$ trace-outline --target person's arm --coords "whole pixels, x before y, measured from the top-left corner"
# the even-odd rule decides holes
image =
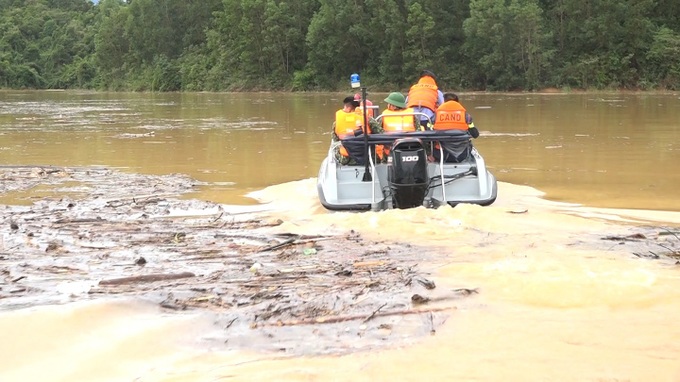
[[[429,111],[429,109],[425,109],[428,110],[429,121],[425,129],[426,130],[433,130],[433,127],[436,120],[436,111]]]
[[[441,90],[437,90],[437,101],[435,107],[436,105],[436,109],[437,108],[444,103],[444,98],[443,93]]]
[[[375,119],[373,118],[369,118],[370,133],[375,134],[379,134],[384,132],[382,125],[382,124]]]
[[[480,134],[478,130],[474,125],[474,123],[469,126],[469,131],[470,135],[474,138],[478,138]]]
[[[423,127],[425,126],[421,125],[420,120],[418,117],[419,116],[414,115],[413,117],[413,121],[416,131],[423,131],[428,130],[430,129]]]
[[[338,136],[335,131],[336,122],[333,122],[332,127],[332,135],[331,137],[333,142],[339,141],[340,140]]]
[[[468,125],[468,130],[470,134],[473,138],[478,138],[480,134],[478,129],[475,126],[472,118],[471,115],[466,112],[466,122]]]

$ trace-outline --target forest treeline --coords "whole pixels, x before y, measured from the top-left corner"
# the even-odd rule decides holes
[[[532,90],[544,88],[577,89],[680,89],[680,0],[231,0],[102,0],[96,5],[88,0],[0,0],[0,88],[131,90],[135,91],[346,90],[351,72],[361,73],[362,84],[377,90],[407,89],[423,68],[437,73],[441,87],[458,90]]]

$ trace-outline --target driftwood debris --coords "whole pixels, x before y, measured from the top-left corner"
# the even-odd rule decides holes
[[[602,238],[602,240],[621,241],[628,241],[643,240],[647,238],[644,234],[640,233],[636,233],[631,235],[623,236],[606,236]]]
[[[387,307],[387,303],[381,305],[362,321],[365,323],[369,321],[375,317],[386,305]]]
[[[271,325],[278,326],[292,326],[301,325],[324,324],[329,324],[357,320],[362,320],[366,321],[368,316],[356,314],[358,315],[336,316],[325,316],[295,320],[283,321],[278,321]],[[456,306],[449,306],[426,309],[409,309],[374,312],[369,317],[382,317],[400,315],[416,315],[451,310],[455,310]]]
[[[409,298],[415,293],[427,294],[435,286],[428,273],[419,269],[419,264],[437,265],[439,253],[412,245],[368,240],[355,231],[331,235],[304,235],[275,232],[282,222],[260,212],[230,212],[227,206],[205,201],[171,198],[193,189],[195,182],[183,176],[156,177],[122,173],[104,169],[65,169],[55,172],[0,168],[0,192],[27,190],[36,186],[67,187],[68,197],[35,199],[30,207],[1,206],[0,227],[1,248],[0,259],[0,283],[15,286],[0,288],[1,306],[21,306],[59,301],[96,298],[105,295],[129,296],[154,301],[163,308],[173,310],[198,309],[214,313],[228,333],[229,344],[240,343],[244,347],[261,349],[277,341],[296,347],[286,351],[312,353],[343,350],[342,343],[352,342],[353,348],[369,349],[423,335],[417,328],[423,314],[454,309],[451,302],[433,303],[439,299],[433,294],[427,306],[415,307]],[[58,284],[71,282],[75,285],[96,285],[68,291],[68,297]],[[358,340],[346,328],[368,332],[366,337]],[[373,329],[394,334],[369,333]],[[276,330],[280,326],[292,326],[296,328]],[[323,324],[346,322],[343,326]],[[299,341],[313,336],[314,341]]]
[[[426,288],[426,289],[431,290],[436,288],[436,284],[433,281],[419,275],[417,275],[413,277],[414,282],[415,281]]]
[[[645,233],[640,232],[624,235],[609,235],[601,238],[602,240],[617,241],[616,245],[624,245],[630,249],[630,253],[639,258],[657,260],[677,259],[680,258],[680,239],[679,232],[660,226],[659,230],[652,228],[653,231]]]
[[[151,282],[171,280],[175,280],[185,278],[195,277],[195,274],[188,272],[184,272],[180,273],[158,274],[151,274],[125,277],[103,280],[99,282],[99,286],[110,285],[118,285],[140,283],[146,283]]]

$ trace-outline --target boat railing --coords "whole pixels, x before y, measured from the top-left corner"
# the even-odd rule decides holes
[[[427,130],[423,131],[402,131],[374,134],[369,134],[366,138],[362,133],[355,136],[344,137],[341,141],[345,147],[350,146],[364,145],[366,140],[369,145],[382,144],[390,144],[394,141],[401,138],[416,138],[421,139],[424,143],[435,142],[447,142],[458,143],[469,142],[472,137],[467,131],[461,130]]]
[[[370,147],[374,147],[377,145],[391,145],[395,140],[403,138],[416,138],[421,140],[425,144],[433,144],[436,142],[458,145],[470,144],[472,138],[468,131],[460,130],[426,130],[424,131],[411,131],[407,132],[403,131],[375,134],[369,134],[366,137],[362,134],[344,138],[340,141],[332,142],[329,154],[332,158],[335,151],[341,144],[347,149],[351,156],[355,158],[360,165],[365,166],[365,158],[369,160],[369,165],[366,171],[370,171],[372,188],[371,197],[372,205],[376,203],[375,184],[377,180],[376,173],[377,173],[375,159],[373,156],[373,150],[366,150],[366,144]],[[442,186],[445,184],[444,173],[444,158],[443,145],[440,144],[438,148],[431,148],[439,150],[439,175]],[[442,187],[442,197],[444,202],[448,202],[445,187]]]
[[[335,152],[340,149],[338,148],[342,145],[341,141],[337,141],[331,140],[331,144],[329,148],[328,155],[329,158],[335,158]]]
[[[387,114],[382,114],[375,118],[378,122],[382,121],[383,117],[402,117],[413,116],[418,117],[419,121],[420,120],[426,119],[428,121],[428,125],[432,125],[432,121],[431,119],[427,114],[420,112],[411,112],[409,113],[401,113],[393,114],[395,113]],[[417,130],[418,126],[416,126]],[[425,117],[423,118],[420,117]]]
[[[369,110],[373,112],[373,115],[376,115],[380,110],[380,106],[378,105],[367,105],[367,110]]]
[[[371,206],[375,205],[376,199],[375,187],[377,180],[377,172],[375,164],[375,160],[370,149],[367,152],[370,165],[371,181],[371,189],[372,187],[371,196]],[[343,143],[340,141],[332,141],[328,153],[328,159],[331,163],[335,162],[335,153]]]

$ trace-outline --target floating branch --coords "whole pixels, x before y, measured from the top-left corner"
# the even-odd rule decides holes
[[[100,281],[98,285],[120,285],[136,283],[142,283],[159,281],[172,280],[186,278],[195,277],[195,274],[188,272],[184,272],[180,273],[160,274],[153,274],[134,276],[110,279]]]

